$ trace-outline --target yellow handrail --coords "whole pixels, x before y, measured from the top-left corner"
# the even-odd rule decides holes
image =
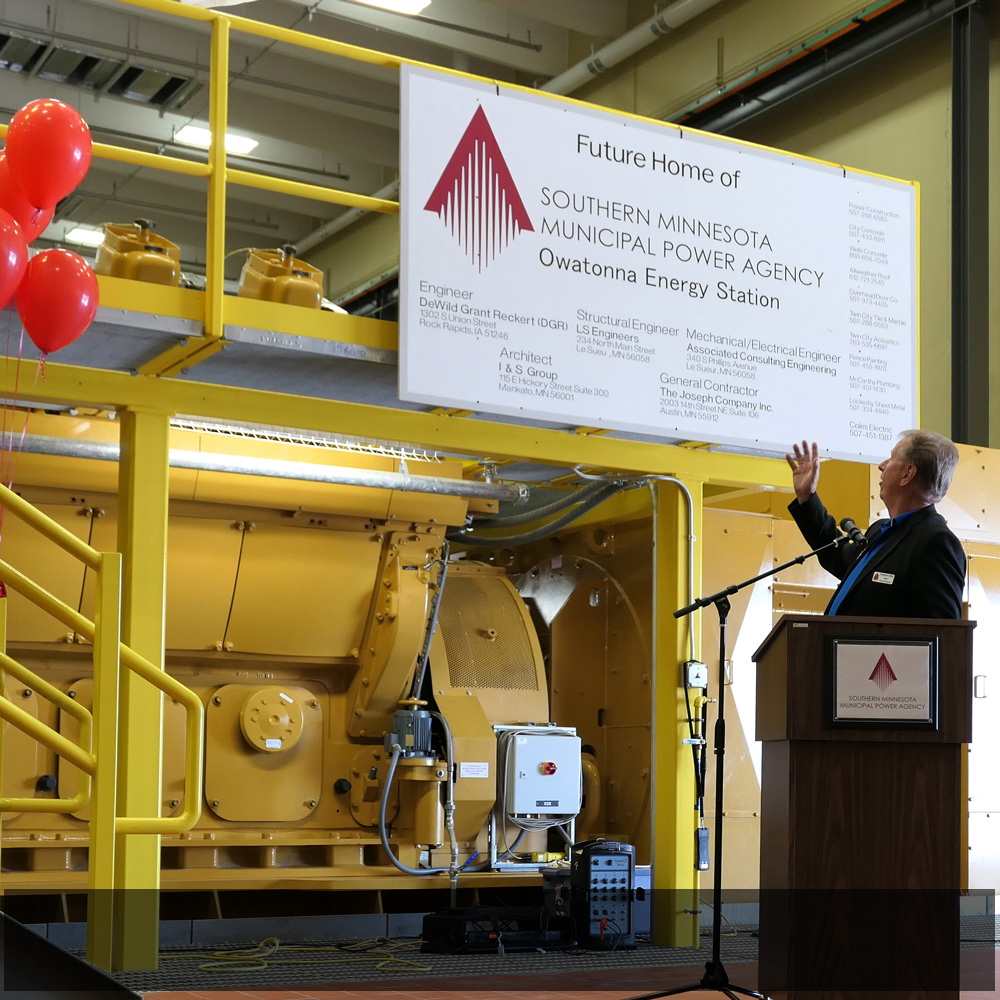
[[[354,207],[387,214],[399,214],[399,202],[285,179],[238,169],[228,168],[226,172],[227,181],[235,184]]]
[[[148,166],[169,171],[193,176],[208,177],[211,173],[211,167],[207,163],[159,154],[148,153],[102,143],[93,143],[93,154],[100,158],[140,166]]]
[[[303,33],[293,30],[240,17],[178,4],[172,0],[116,0],[129,5],[188,19],[210,23],[223,18],[228,22],[233,30],[311,49],[331,55],[390,68],[398,68],[404,64],[437,68],[427,64],[366,48]]]
[[[186,710],[185,806],[183,811],[176,817],[117,817],[116,832],[126,834],[136,833],[157,834],[186,832],[197,824],[202,812],[201,780],[203,762],[204,707],[197,695],[171,676],[158,668],[121,642],[119,649],[122,664],[183,705]],[[95,624],[35,583],[4,560],[0,560],[0,580],[48,612],[89,641],[94,642]],[[34,726],[42,725],[24,713]],[[45,517],[36,511],[36,518]]]
[[[63,813],[71,814],[79,811],[90,801],[91,777],[94,773],[96,762],[92,754],[93,716],[88,710],[59,689],[4,653],[0,653],[0,670],[10,674],[37,690],[41,696],[80,721],[82,749],[16,706],[4,696],[0,698],[0,715],[72,763],[84,773],[78,794],[70,799],[58,798],[52,799],[0,797],[0,812]],[[7,711],[3,701],[13,708],[14,712]]]
[[[0,484],[0,505],[41,533],[91,569],[98,570],[100,562],[100,553],[84,542],[71,532],[43,514],[7,487]]]
[[[75,744],[36,719],[29,713],[20,708],[5,697],[0,699],[0,717],[31,736],[40,743],[68,760],[85,773],[93,775],[96,768],[96,763],[94,758]]]

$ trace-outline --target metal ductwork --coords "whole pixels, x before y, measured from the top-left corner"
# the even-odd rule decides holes
[[[717,4],[720,0],[678,0],[598,51],[540,87],[542,91],[565,95],[570,93],[597,76],[617,65],[655,41]]]

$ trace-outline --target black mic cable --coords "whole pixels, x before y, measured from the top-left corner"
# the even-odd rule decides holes
[[[851,518],[845,518],[840,521],[840,527],[850,539],[854,543],[860,547],[864,547],[868,541],[866,536]]]

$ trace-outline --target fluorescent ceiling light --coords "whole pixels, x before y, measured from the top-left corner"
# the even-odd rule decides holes
[[[76,227],[66,233],[64,237],[65,241],[87,246],[96,247],[102,245],[104,238],[104,233],[103,229],[93,229],[82,227]]]
[[[211,141],[211,133],[208,129],[188,124],[182,127],[174,136],[176,141],[208,149]],[[235,135],[227,132],[225,136],[225,147],[227,152],[237,154],[247,154],[259,144],[257,140],[248,137]]]
[[[420,12],[430,5],[431,0],[357,0],[357,2],[398,13],[412,15],[416,14]]]
[[[224,7],[238,5],[253,1],[251,0],[180,0],[181,3],[185,3],[192,6],[207,8]]]

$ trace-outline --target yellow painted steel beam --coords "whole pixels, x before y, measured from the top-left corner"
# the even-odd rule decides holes
[[[103,552],[95,586],[94,679],[95,755],[99,765],[94,777],[88,856],[88,902],[87,961],[108,971],[114,969],[114,915],[117,788],[120,660],[119,650],[121,571],[121,555]]]
[[[141,325],[146,317],[164,315],[199,322],[203,321],[206,295],[201,290],[163,285],[150,282],[98,274],[100,306],[144,314],[136,325]]]
[[[385,199],[381,199],[352,192],[294,181],[243,170],[229,168],[226,174],[227,181],[233,184],[280,193],[387,214],[399,214],[399,202]]]
[[[696,782],[690,747],[681,743],[689,734],[681,665],[690,658],[690,629],[698,636],[700,612],[676,620],[672,613],[695,599],[701,584],[702,483],[686,477],[694,508],[693,523],[689,523],[687,505],[681,489],[673,483],[657,482],[654,515],[654,632],[655,646],[653,724],[653,832],[652,939],[656,944],[677,947],[698,947],[699,936],[699,876],[695,866]],[[694,536],[694,595],[689,589],[689,537]]]
[[[558,430],[493,423],[485,420],[451,417],[362,404],[325,400],[194,382],[131,376],[119,372],[46,364],[46,382],[32,387],[33,399],[46,402],[113,408],[139,405],[169,413],[264,424],[380,440],[399,441],[423,448],[567,466],[579,464],[626,473],[656,473],[726,484],[787,486],[788,468],[783,460],[717,452],[691,451],[667,445],[602,436],[581,436]]]
[[[164,665],[164,611],[166,596],[169,418],[162,414],[129,409],[121,414],[119,489],[118,548],[123,554],[122,603],[122,642],[161,671]],[[116,876],[115,923],[119,930],[114,943],[114,965],[117,970],[156,969],[159,949],[160,836],[152,835],[119,834],[115,854]],[[159,817],[162,797],[162,695],[158,689],[129,669],[122,674],[120,742],[122,751],[118,785],[118,813],[124,817]]]
[[[241,296],[227,296],[224,305],[224,321],[226,326],[241,326],[318,340],[333,341],[392,351],[398,351],[398,325],[392,322],[317,309],[313,309]]]
[[[225,296],[223,300],[223,327],[240,326],[298,337],[356,345],[390,351],[398,351],[398,327],[395,323],[323,310],[293,307],[280,303],[239,296]],[[107,276],[99,276],[101,306],[154,315],[168,315],[204,324],[206,305],[210,298],[202,292]],[[223,348],[220,338],[190,337],[182,340],[138,368],[138,374],[172,376],[203,361]]]
[[[137,374],[155,376],[173,376],[181,373],[221,351],[224,346],[224,339],[202,337],[200,338],[183,340],[166,351],[140,366]]]

